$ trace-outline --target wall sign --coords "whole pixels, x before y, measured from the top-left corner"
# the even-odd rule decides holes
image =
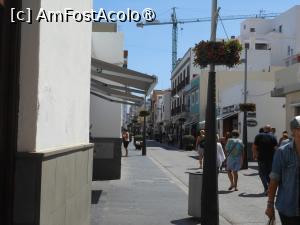
[[[239,105],[232,105],[224,107],[222,109],[222,114],[225,114],[233,112],[239,111]]]
[[[247,119],[247,126],[249,127],[253,127],[257,126],[257,121],[253,119],[249,119],[248,121]]]

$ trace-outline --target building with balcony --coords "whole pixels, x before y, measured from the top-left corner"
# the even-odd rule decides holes
[[[185,106],[188,116],[184,124],[185,126],[185,132],[194,136],[197,136],[197,132],[200,128],[199,124],[200,120],[200,113],[199,115],[200,109],[200,91],[199,93],[200,85],[200,78],[199,74],[193,74],[190,84],[188,84],[185,88]]]

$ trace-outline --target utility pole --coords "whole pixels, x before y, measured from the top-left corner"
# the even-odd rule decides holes
[[[217,146],[216,139],[216,79],[215,66],[214,64],[210,64],[207,95],[207,104],[205,124],[206,135],[206,139],[204,153],[204,160],[203,179],[201,199],[201,225],[219,225],[219,216],[218,187],[216,157]],[[212,0],[211,31],[211,36],[210,41],[215,42],[216,40],[217,21],[218,13],[217,4],[217,0]]]
[[[243,136],[244,152],[243,167],[241,168],[245,169],[248,169],[248,156],[247,147],[248,143],[247,136],[247,111],[244,111],[243,122]],[[247,86],[247,49],[245,46],[245,56],[244,63],[245,67],[244,72],[244,104],[248,103],[247,102],[247,91],[248,93]]]
[[[146,115],[144,115],[143,120],[144,118],[143,125],[143,140],[142,151],[142,155],[145,156],[146,154]],[[144,98],[144,109],[146,112],[146,95]]]

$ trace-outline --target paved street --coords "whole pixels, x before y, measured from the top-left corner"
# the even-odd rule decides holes
[[[155,142],[149,141],[147,150],[147,157],[141,156],[141,151],[136,151],[130,144],[129,154],[128,158],[122,158],[122,180],[110,181],[93,182],[92,203],[92,225],[157,225],[177,224],[180,225],[193,225],[200,224],[198,220],[192,218],[187,214],[188,200],[188,176],[185,171],[194,171],[198,165],[196,158],[197,154],[193,151],[183,151],[161,145]],[[219,194],[220,216],[220,224],[224,225],[233,224],[237,225],[266,224],[267,220],[264,211],[267,199],[262,194],[263,189],[258,176],[256,163],[249,163],[249,170],[244,170],[239,173],[239,191],[233,192],[227,190],[229,183],[226,173],[219,174]],[[280,224],[278,220],[276,224]]]

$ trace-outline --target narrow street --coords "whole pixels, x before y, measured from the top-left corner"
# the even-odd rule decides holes
[[[102,224],[109,225],[137,225],[141,224],[146,225],[165,225],[169,224],[188,225],[195,225],[201,223],[197,220],[187,215],[188,205],[188,175],[186,171],[191,171],[196,170],[198,166],[197,155],[196,151],[183,151],[152,141],[148,141],[147,156],[145,157],[141,156],[141,151],[134,150],[132,145],[129,146],[129,158],[122,157],[122,175],[121,180],[93,182],[92,190],[92,225],[98,225]],[[225,225],[231,224],[240,225],[245,225],[252,224],[261,225],[266,224],[267,219],[264,214],[265,206],[267,199],[262,193],[262,187],[258,176],[256,162],[249,162],[249,169],[240,171],[239,176],[239,191],[234,192],[227,190],[229,183],[226,173],[222,172],[219,176],[219,194],[220,224]],[[280,224],[279,219],[276,224]]]

